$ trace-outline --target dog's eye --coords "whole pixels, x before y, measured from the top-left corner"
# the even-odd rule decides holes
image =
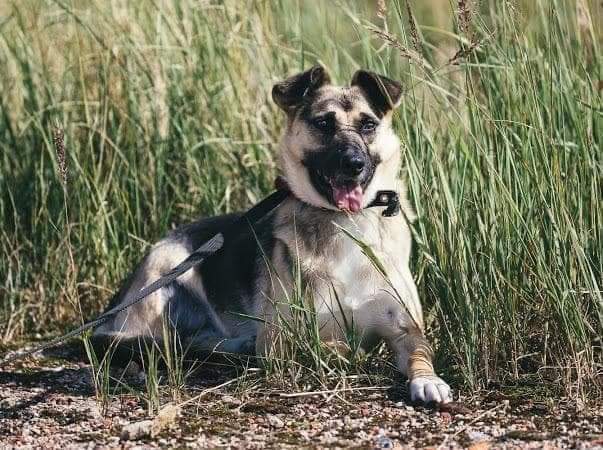
[[[332,125],[332,121],[328,118],[326,118],[322,117],[322,118],[315,119],[313,122],[314,126],[318,128],[318,129],[325,130],[329,129]]]
[[[364,133],[368,133],[373,132],[376,128],[378,124],[375,121],[369,120],[365,121],[361,124],[361,131]]]

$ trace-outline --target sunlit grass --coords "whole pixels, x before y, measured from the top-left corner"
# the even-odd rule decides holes
[[[439,367],[466,384],[481,387],[490,380],[513,381],[528,373],[563,382],[568,392],[587,394],[601,369],[603,241],[601,113],[600,3],[582,1],[482,2],[482,11],[474,11],[468,24],[460,23],[456,2],[409,2],[419,30],[413,37],[406,1],[387,2],[387,21],[380,18],[372,2],[227,1],[129,2],[52,0],[5,3],[0,7],[0,263],[3,339],[8,342],[37,333],[58,333],[81,318],[72,298],[77,292],[85,315],[96,315],[148,245],[172,226],[195,218],[247,207],[270,191],[275,173],[274,153],[283,118],[269,99],[271,83],[318,61],[324,64],[338,82],[347,83],[355,69],[363,66],[401,80],[408,90],[394,123],[404,144],[405,174],[419,219],[413,225],[416,242],[413,264],[431,335],[439,351]],[[68,172],[68,218],[54,151],[52,130],[57,123],[64,127]],[[407,48],[415,59],[401,56]]]

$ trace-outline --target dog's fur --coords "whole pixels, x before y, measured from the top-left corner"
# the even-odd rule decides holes
[[[355,74],[349,87],[333,87],[324,68],[317,66],[273,86],[273,100],[286,113],[287,122],[279,154],[281,171],[293,195],[257,226],[227,241],[222,249],[199,267],[190,270],[172,284],[123,312],[96,330],[95,341],[105,342],[118,338],[122,348],[142,338],[162,340],[165,315],[187,347],[201,351],[219,351],[262,355],[269,351],[278,333],[278,314],[286,318],[290,312],[284,301],[294,288],[294,268],[299,267],[303,284],[317,314],[323,340],[336,343],[344,340],[343,322],[353,324],[361,338],[361,346],[368,348],[385,339],[395,355],[398,367],[409,379],[412,400],[446,402],[450,397],[450,388],[433,372],[432,351],[423,334],[422,310],[409,266],[411,238],[407,220],[414,215],[405,198],[405,186],[399,178],[401,160],[400,143],[391,126],[392,111],[401,101],[401,85],[385,77],[362,70]],[[111,305],[126,301],[136,292],[178,264],[203,242],[240,217],[235,214],[205,219],[177,229],[154,246],[117,295]],[[382,217],[383,208],[365,208],[375,197],[378,190],[393,190],[400,193],[403,214],[392,217]],[[386,269],[386,279],[342,228],[367,243]]]

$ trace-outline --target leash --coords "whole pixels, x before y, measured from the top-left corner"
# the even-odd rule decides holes
[[[95,328],[104,323],[119,313],[139,302],[153,293],[171,283],[184,273],[203,262],[206,258],[216,253],[224,245],[225,237],[231,236],[248,226],[252,226],[262,219],[283,202],[290,194],[289,189],[278,189],[246,212],[226,229],[210,238],[173,269],[152,283],[143,288],[129,301],[118,305],[104,312],[97,318],[63,335],[53,339],[32,349],[14,355],[0,362],[0,367],[33,354],[53,347],[88,330]]]
[[[239,232],[248,226],[253,226],[280,205],[291,193],[285,181],[279,177],[275,183],[277,190],[248,210],[224,230],[216,234],[198,248],[179,264],[167,273],[142,289],[131,299],[104,312],[98,317],[65,334],[55,338],[32,349],[22,352],[0,361],[0,367],[24,358],[33,354],[53,347],[88,330],[95,328],[104,323],[119,313],[139,302],[158,290],[170,284],[183,274],[192,268],[199,265],[206,259],[220,250],[228,237]],[[381,206],[388,206],[382,215],[386,217],[394,216],[400,212],[399,195],[394,191],[379,191],[375,199],[366,208]]]

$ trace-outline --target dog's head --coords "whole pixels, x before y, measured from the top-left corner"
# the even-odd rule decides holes
[[[316,66],[276,84],[273,88],[272,95],[275,103],[287,113],[287,125],[281,144],[280,158],[281,168],[292,192],[301,200],[315,206],[331,209],[358,212],[374,199],[377,191],[385,189],[396,189],[400,162],[399,141],[393,131],[391,124],[392,110],[399,105],[402,89],[399,83],[371,72],[360,70],[355,73],[349,87],[331,86],[329,76],[323,67]]]

